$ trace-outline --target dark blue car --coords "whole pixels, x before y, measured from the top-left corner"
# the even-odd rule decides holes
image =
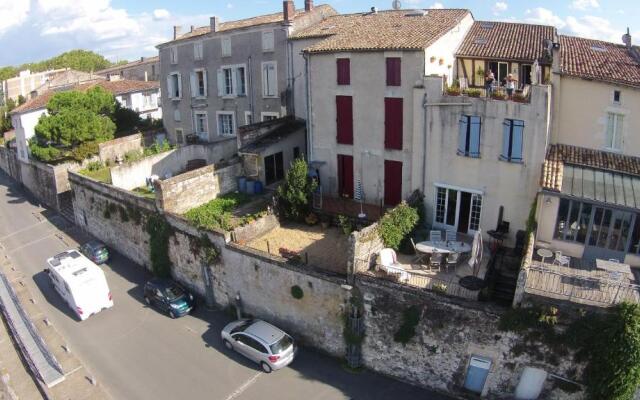
[[[181,286],[175,282],[169,279],[153,278],[144,285],[144,298],[146,303],[157,308],[161,311],[168,314],[172,318],[177,318],[188,314],[194,307],[195,303],[193,295],[188,292]]]

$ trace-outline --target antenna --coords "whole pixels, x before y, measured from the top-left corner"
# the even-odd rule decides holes
[[[402,6],[400,0],[393,0],[392,4],[392,8],[395,10],[397,10],[401,9]]]

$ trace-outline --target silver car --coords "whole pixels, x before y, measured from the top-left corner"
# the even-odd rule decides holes
[[[221,336],[224,344],[228,349],[237,351],[253,361],[259,364],[264,372],[269,373],[274,370],[280,369],[290,364],[293,360],[297,350],[291,337],[283,331],[268,323],[257,319],[242,319],[228,324],[222,331]]]

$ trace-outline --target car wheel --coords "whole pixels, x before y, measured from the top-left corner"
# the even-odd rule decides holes
[[[272,369],[270,365],[263,361],[261,364],[260,364],[263,371],[263,372],[267,373],[271,373],[272,371]]]
[[[177,315],[173,312],[175,311],[169,311],[169,316],[173,319],[177,318]]]
[[[224,345],[227,349],[232,350],[233,350],[233,346],[232,345],[228,340],[224,339],[223,342]]]
[[[144,297],[145,302],[147,305],[151,305],[151,301],[149,297],[145,296]]]

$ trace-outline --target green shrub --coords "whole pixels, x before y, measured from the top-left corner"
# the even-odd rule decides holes
[[[350,218],[346,216],[342,215],[338,215],[337,220],[338,218],[338,224],[340,228],[345,235],[350,235],[353,231],[354,229],[353,224]]]
[[[287,172],[284,183],[277,189],[276,195],[279,209],[282,214],[286,218],[298,221],[308,214],[310,197],[317,187],[317,182],[308,177],[308,169],[306,161],[302,159],[297,159],[292,162],[290,169]]]
[[[153,272],[155,276],[167,278],[170,276],[170,272],[172,265],[169,255],[169,238],[173,235],[173,231],[171,227],[164,217],[157,212],[148,216],[146,227],[146,231],[150,237],[149,242],[150,250],[149,255]]]
[[[127,163],[132,163],[139,160],[143,158],[143,152],[139,150],[130,150],[124,154],[124,161]]]
[[[405,236],[411,232],[418,222],[419,217],[415,208],[409,207],[405,201],[395,208],[387,212],[380,221],[379,226],[379,232],[386,246],[398,250],[401,243]]]
[[[480,97],[481,95],[481,91],[478,89],[468,89],[464,92],[467,96],[472,97]]]
[[[420,311],[417,306],[411,306],[403,311],[403,320],[401,325],[398,330],[394,335],[394,341],[401,343],[405,345],[414,337],[416,333],[415,329],[419,323],[420,319]]]
[[[146,157],[162,153],[170,150],[174,148],[173,147],[166,138],[160,144],[156,142],[152,145],[143,149],[143,156]]]
[[[124,222],[128,222],[129,220],[129,216],[126,209],[124,207],[120,206],[118,208],[121,221]]]
[[[295,285],[291,287],[291,294],[293,298],[298,299],[298,300],[303,298],[304,294],[304,293],[301,287],[297,285]]]
[[[213,230],[217,229],[230,230],[234,228],[232,211],[236,208],[250,200],[250,196],[240,193],[231,193],[219,197],[205,204],[190,210],[184,214],[185,218],[193,225],[201,229]]]

